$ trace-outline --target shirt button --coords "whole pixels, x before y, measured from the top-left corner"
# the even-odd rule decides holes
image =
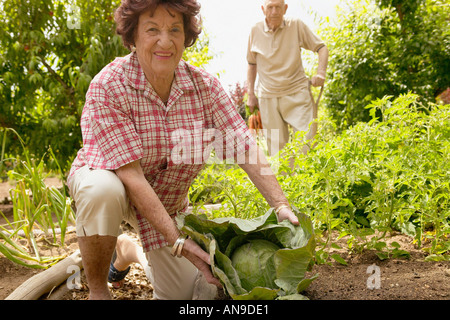
[[[163,163],[159,165],[159,169],[162,170],[166,170],[167,168],[167,160],[165,159]]]

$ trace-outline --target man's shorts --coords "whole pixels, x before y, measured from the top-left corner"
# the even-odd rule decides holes
[[[259,98],[259,107],[261,114],[262,125],[264,130],[263,131],[267,141],[269,155],[276,155],[289,141],[289,124],[294,132],[301,131],[307,132],[305,139],[307,140],[311,139],[308,135],[310,125],[313,120],[313,104],[308,87],[302,88],[298,93],[275,98]]]

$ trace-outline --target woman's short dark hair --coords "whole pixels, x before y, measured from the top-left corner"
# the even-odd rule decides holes
[[[170,9],[180,12],[183,16],[185,39],[185,47],[189,47],[193,45],[201,32],[200,5],[196,0],[122,0],[120,7],[115,11],[115,21],[117,26],[116,31],[122,38],[124,46],[130,49],[134,44],[134,39],[140,15],[149,9],[152,14],[160,4],[164,6],[169,10]]]

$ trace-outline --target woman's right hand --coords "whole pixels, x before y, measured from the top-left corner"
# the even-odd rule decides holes
[[[197,267],[197,269],[201,271],[205,277],[208,283],[215,285],[219,288],[222,288],[220,281],[213,276],[210,266],[210,255],[201,248],[196,242],[191,239],[187,239],[184,244],[183,248],[182,255],[186,258]]]

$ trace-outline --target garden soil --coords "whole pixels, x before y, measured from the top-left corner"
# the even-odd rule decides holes
[[[343,257],[347,265],[334,262],[330,264],[315,265],[309,275],[320,274],[303,294],[311,300],[450,300],[450,262],[430,262],[424,261],[426,254],[415,247],[410,238],[404,235],[398,234],[388,236],[388,241],[396,241],[401,245],[401,249],[410,252],[410,259],[394,259],[380,260],[373,251],[368,251],[358,254],[351,254],[345,250],[339,250],[339,254]],[[131,271],[126,278],[123,287],[118,289],[111,288],[114,299],[121,300],[145,300],[152,299],[152,287],[145,275],[140,265],[132,265]],[[10,261],[0,254],[0,300],[4,300],[21,284],[41,271],[20,266]],[[74,289],[70,290],[64,284],[40,299],[73,300],[83,300],[88,298],[87,285],[83,274],[81,278],[82,287],[78,290]],[[66,235],[66,243],[64,248],[54,247],[43,238],[39,242],[43,255],[50,254],[70,254],[78,249],[76,237],[72,231]],[[10,184],[6,183],[0,183],[0,209],[7,217],[12,215],[12,207],[8,200]],[[136,235],[132,230],[125,228],[126,232],[136,240]],[[48,184],[56,184],[59,182],[49,179]],[[0,225],[4,223],[0,217]],[[222,295],[219,299],[227,299]]]

